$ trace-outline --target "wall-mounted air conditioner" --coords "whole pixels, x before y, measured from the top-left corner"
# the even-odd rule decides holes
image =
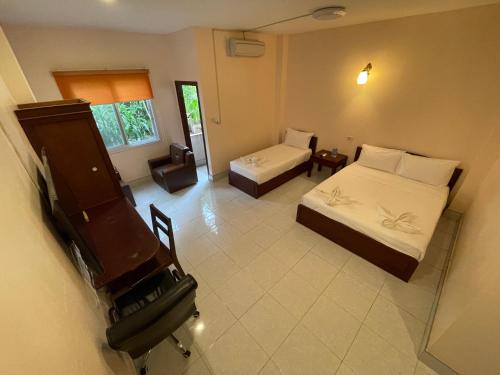
[[[228,42],[228,55],[234,57],[259,57],[263,55],[265,51],[265,43],[257,40],[247,40],[230,38]]]

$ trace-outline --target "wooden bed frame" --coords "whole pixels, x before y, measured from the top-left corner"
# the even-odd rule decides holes
[[[229,169],[229,184],[232,185],[255,198],[258,198],[295,177],[306,171],[311,171],[313,164],[311,159],[308,160],[289,170],[261,184],[260,184]],[[309,147],[312,151],[312,155],[316,152],[317,142],[317,137],[313,136],[310,141]]]
[[[372,263],[404,281],[408,282],[417,267],[419,263],[415,258],[400,252],[375,240],[370,237],[351,228],[303,205],[299,203],[297,212],[296,221],[300,223]],[[448,184],[451,193],[463,169],[456,168]],[[354,161],[358,160],[361,151],[361,147],[357,147]]]

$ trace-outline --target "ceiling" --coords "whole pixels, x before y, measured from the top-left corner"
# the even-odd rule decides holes
[[[211,27],[223,29],[250,29],[263,25],[309,13],[316,8],[332,5],[341,5],[347,7],[347,15],[341,19],[330,21],[317,21],[307,17],[262,29],[264,31],[283,33],[296,33],[402,17],[496,3],[500,0],[275,0],[54,0],[0,0],[0,23],[16,23],[36,25],[84,27],[151,33],[167,33],[194,26]]]

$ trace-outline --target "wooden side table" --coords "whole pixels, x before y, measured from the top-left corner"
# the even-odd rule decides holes
[[[346,166],[347,161],[348,157],[343,154],[337,154],[334,158],[330,151],[324,150],[320,150],[311,156],[311,161],[318,164],[318,171],[321,171],[322,167],[323,166],[331,168],[331,176],[335,173],[340,169]],[[312,167],[308,172],[308,177],[312,176],[311,175]],[[322,154],[327,154],[323,157]]]

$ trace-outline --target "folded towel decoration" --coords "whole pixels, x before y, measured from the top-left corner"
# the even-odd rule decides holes
[[[240,160],[247,165],[250,165],[256,167],[260,167],[264,162],[265,164],[266,160],[262,158],[254,156],[249,156],[245,157],[240,157]]]
[[[338,186],[335,186],[331,192],[329,192],[319,189],[317,191],[324,195],[326,195],[325,199],[325,203],[330,206],[332,207],[340,205],[350,205],[358,202],[343,194]]]
[[[414,220],[416,219],[416,215],[410,212],[404,212],[398,216],[394,215],[391,211],[379,205],[378,209],[379,213],[382,217],[381,225],[389,229],[397,230],[403,232],[410,234],[418,234],[422,233],[420,228],[414,224]]]

